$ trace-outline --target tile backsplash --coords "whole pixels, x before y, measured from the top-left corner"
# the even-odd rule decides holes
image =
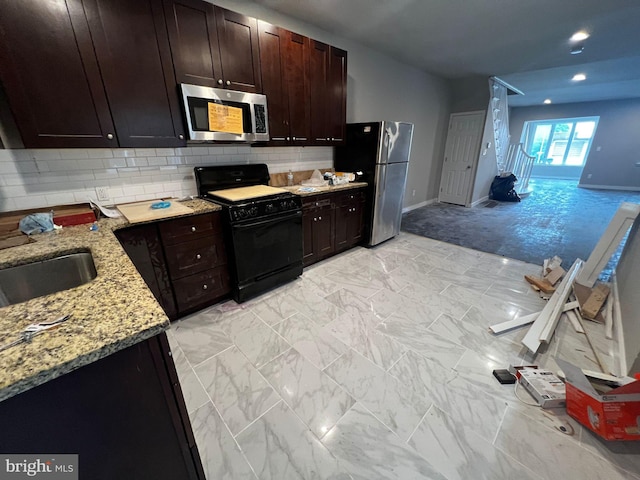
[[[87,202],[88,197],[96,198],[95,187],[108,187],[110,199],[107,203],[112,204],[154,199],[161,197],[182,197],[196,194],[196,189],[193,167],[203,165],[246,163],[267,163],[270,173],[331,168],[333,164],[333,147],[258,147],[225,145],[227,146],[192,146],[184,148],[106,149],[70,149],[0,150],[0,212]]]

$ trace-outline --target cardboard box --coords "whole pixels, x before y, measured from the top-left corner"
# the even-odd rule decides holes
[[[580,368],[558,358],[557,363],[564,373],[566,380],[566,405],[567,413],[590,430],[607,440],[640,440],[640,381],[636,380],[623,386],[612,389],[605,394],[599,394]]]

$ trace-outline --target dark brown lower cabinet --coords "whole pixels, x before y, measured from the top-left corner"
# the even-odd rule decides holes
[[[350,248],[360,243],[363,237],[364,217],[365,195],[363,191],[358,191],[336,195],[335,203],[335,248],[337,252]]]
[[[204,473],[165,332],[4,401],[0,403],[0,423],[2,430],[0,437],[0,451],[6,454],[79,454],[79,478],[97,480],[132,479],[177,480],[205,479]]]
[[[215,212],[129,227],[115,232],[119,241],[169,318],[173,320],[217,302],[226,297],[230,291],[230,280],[219,212]]]
[[[303,198],[303,264],[307,266],[342,251],[357,245],[362,241],[363,235],[365,198],[363,188],[343,193],[331,193]]]
[[[334,214],[334,206],[330,198],[324,197],[313,197],[309,199],[303,199],[303,264],[306,266],[316,262],[332,254],[334,250],[334,226],[333,222]]]

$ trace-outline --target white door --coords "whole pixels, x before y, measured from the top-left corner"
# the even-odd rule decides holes
[[[458,113],[451,115],[446,143],[444,160],[438,201],[466,206],[470,198],[476,164],[478,159],[485,118],[485,111]]]

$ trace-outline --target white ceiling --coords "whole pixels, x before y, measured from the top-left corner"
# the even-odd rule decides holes
[[[546,98],[551,98],[554,103],[640,97],[640,1],[636,0],[254,0],[260,4],[342,36],[353,39],[431,73],[447,78],[460,78],[473,75],[496,75],[524,92],[524,97],[509,96],[511,106],[540,104]],[[592,36],[584,42],[584,53],[570,56],[569,37],[578,30],[587,30]],[[569,80],[576,73],[586,73],[588,80],[578,83]]]

